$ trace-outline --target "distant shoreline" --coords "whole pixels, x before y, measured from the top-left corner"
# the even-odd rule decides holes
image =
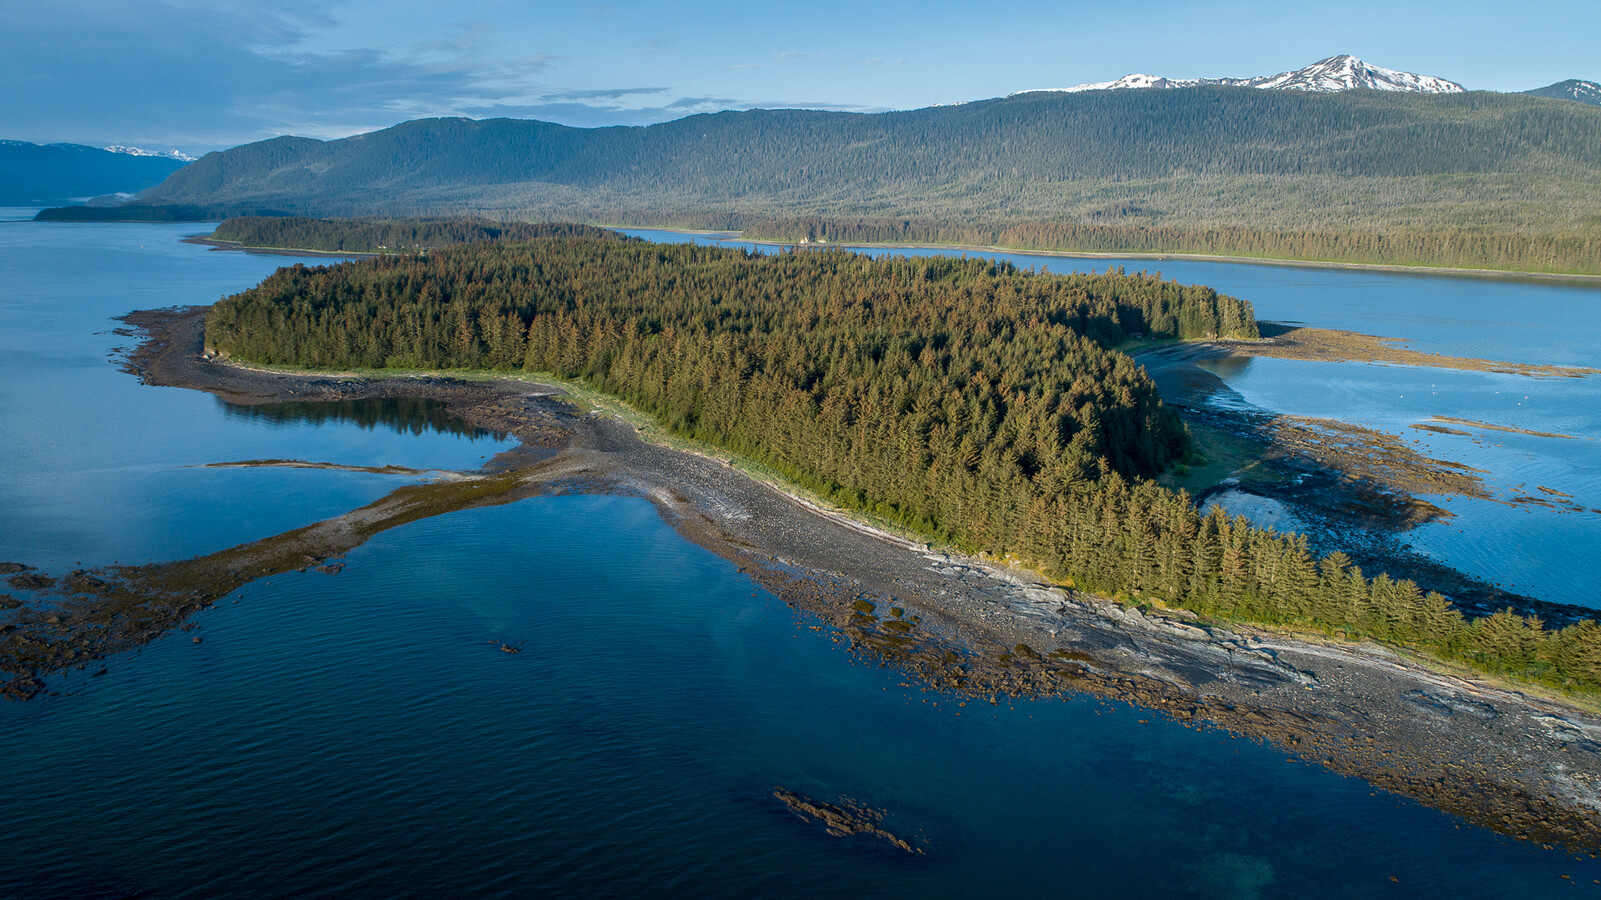
[[[377,257],[385,254],[369,252],[343,251],[329,251],[299,248],[259,247],[245,245],[239,242],[215,239],[205,235],[198,234],[185,237],[181,240],[186,243],[209,246],[216,250],[237,251],[259,255],[307,256],[349,259],[368,259]]]
[[[806,244],[796,242],[745,238],[737,231],[614,225],[604,225],[615,230],[644,230],[713,237],[767,246],[807,246],[893,250],[898,249],[920,249],[991,253],[1022,254],[1065,258],[1178,260],[1381,272],[1480,279],[1545,281],[1601,287],[1601,275],[1507,270],[1324,261],[1179,253],[1038,250],[984,245],[921,243],[826,242]]]
[[[806,244],[796,242],[745,238],[741,231],[626,225],[609,223],[595,226],[617,231],[634,230],[690,235],[776,247],[809,246],[870,249],[875,250],[917,249],[977,253],[1022,254],[1057,258],[1171,260],[1376,272],[1457,278],[1539,282],[1601,288],[1601,274],[1554,273],[1533,271],[1325,261],[1183,253],[1079,251],[1026,249],[991,245],[966,244],[853,242]],[[186,242],[210,245],[218,249],[282,255],[367,258],[386,254],[370,252],[346,252],[277,247],[247,246],[238,242],[217,240],[198,234],[185,238]]]

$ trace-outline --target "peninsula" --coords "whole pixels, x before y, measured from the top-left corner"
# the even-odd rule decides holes
[[[1269,739],[1287,751],[1511,834],[1587,848],[1600,839],[1601,723],[1578,701],[1447,667],[1446,660],[1584,694],[1592,689],[1593,621],[1553,631],[1510,613],[1467,619],[1444,599],[1382,576],[1368,579],[1337,558],[1311,559],[1303,544],[1191,506],[1147,478],[1186,454],[1183,434],[1141,370],[1110,349],[1133,329],[1177,337],[1251,333],[1250,307],[1214,293],[1135,276],[1042,277],[972,260],[872,260],[836,251],[764,255],[709,248],[655,246],[578,229],[517,244],[486,244],[309,269],[297,266],[216,307],[135,316],[148,338],[130,363],[148,382],[208,390],[235,403],[398,396],[441,399],[466,421],[518,437],[522,446],[461,477],[414,486],[328,522],[196,560],[73,574],[51,619],[14,618],[4,644],[13,693],[36,690],[40,677],[161,635],[243,582],[293,568],[327,565],[372,534],[419,517],[551,491],[620,491],[650,498],[684,534],[740,565],[791,605],[827,620],[857,652],[901,668],[928,688],[993,701],[1084,691],[1136,702],[1180,720]],[[339,369],[384,365],[502,375],[488,380],[288,371],[239,366],[234,359]],[[613,410],[618,396],[642,411],[632,421],[573,410],[533,373],[555,372]],[[339,331],[345,321],[381,342],[364,347]],[[519,356],[509,319],[527,312]],[[896,462],[921,452],[922,466]]]

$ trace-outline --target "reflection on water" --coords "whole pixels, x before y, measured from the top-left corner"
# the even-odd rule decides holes
[[[168,388],[152,389],[118,369],[118,351],[132,343],[116,318],[133,310],[206,303],[257,283],[292,258],[214,252],[181,240],[207,226],[0,222],[0,461],[0,560],[23,561],[58,574],[73,567],[163,561],[210,553],[335,516],[378,499],[395,488],[395,476],[324,470],[206,468],[213,463],[252,459],[301,459],[359,467],[397,466],[418,469],[473,469],[511,444],[471,430],[423,404],[381,404],[329,414],[298,403],[315,417],[223,406],[206,393]],[[376,427],[376,421],[431,424]]]
[[[367,429],[386,428],[401,434],[421,435],[430,432],[463,437],[472,440],[485,437],[497,440],[504,440],[507,435],[467,424],[450,413],[447,404],[437,400],[417,398],[382,398],[340,401],[298,401],[257,405],[238,405],[219,399],[218,403],[226,417],[276,425],[307,424],[313,426],[340,423],[354,424]]]

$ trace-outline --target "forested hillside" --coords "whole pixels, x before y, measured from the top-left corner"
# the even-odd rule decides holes
[[[1168,226],[1044,222],[1007,226],[962,225],[928,220],[895,219],[791,219],[754,222],[742,231],[746,239],[791,242],[981,245],[1020,250],[1119,253],[1193,254],[1348,263],[1601,274],[1601,236],[1477,232],[1464,228],[1427,230],[1361,231],[1285,231],[1224,227],[1186,229]]]
[[[1020,559],[1074,585],[1216,614],[1377,637],[1570,689],[1601,688],[1601,627],[1587,621],[1556,632],[1509,612],[1469,622],[1441,596],[1380,575],[1370,580],[1338,554],[1313,560],[1303,538],[1278,536],[1216,512],[1202,517],[1186,497],[1148,479],[1184,453],[1187,437],[1141,368],[1111,348],[1133,330],[1174,337],[1256,333],[1249,305],[1209,290],[1123,274],[1054,276],[983,261],[934,258],[877,260],[836,250],[768,254],[574,234],[520,244],[478,243],[319,268],[294,266],[213,307],[205,323],[208,347],[252,361],[313,366],[461,368],[552,372],[620,397],[677,431],[753,458],[847,506],[874,512],[934,537]]]
[[[1552,270],[1598,271],[1577,246],[1601,236],[1601,109],[1529,96],[1482,93],[1439,95],[1356,92],[1329,95],[1205,86],[1181,90],[1038,93],[943,107],[871,115],[797,110],[723,112],[644,127],[584,129],[520,120],[425,119],[334,142],[284,137],[208,155],[140,198],[140,204],[195,206],[216,213],[268,209],[315,215],[482,215],[494,218],[736,229],[771,219],[907,219],[995,231],[1030,223],[1051,223],[1058,239],[1078,238],[1072,226],[1104,225],[1101,243],[1116,251],[1154,247],[1145,237],[1160,232],[1187,251],[1290,256],[1316,251],[1331,258],[1518,267],[1533,253],[1504,254],[1507,240],[1533,241],[1553,254]],[[1449,245],[1451,251],[1390,256],[1399,247]]]

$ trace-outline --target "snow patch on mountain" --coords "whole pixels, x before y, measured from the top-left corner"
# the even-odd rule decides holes
[[[1524,94],[1546,98],[1570,100],[1592,105],[1601,106],[1601,83],[1577,79],[1571,79],[1545,87],[1523,92]]]
[[[1097,90],[1156,88],[1169,88],[1183,85],[1163,77],[1136,73],[1124,76],[1114,81],[1081,85],[1063,90],[1069,92]]]
[[[1316,92],[1336,92],[1360,89],[1432,93],[1459,93],[1465,90],[1461,85],[1442,78],[1398,71],[1368,64],[1354,56],[1342,55],[1321,60],[1307,67],[1270,76],[1185,79],[1172,79],[1144,74],[1130,74],[1114,81],[1084,84],[1050,91],[1070,93],[1097,90],[1142,89],[1169,89],[1213,85]]]
[[[167,151],[159,151],[145,150],[140,148],[122,145],[110,145],[102,148],[109,152],[141,157],[153,157],[166,158],[189,162],[196,161],[196,157],[186,154],[175,148]]]

